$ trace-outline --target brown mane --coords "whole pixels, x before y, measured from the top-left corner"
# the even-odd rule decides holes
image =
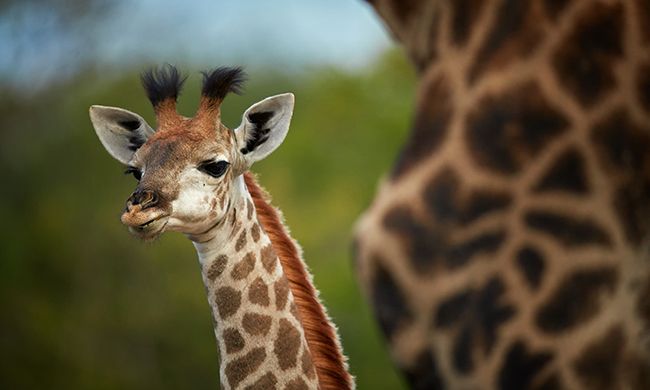
[[[246,185],[253,199],[259,221],[272,242],[273,247],[279,258],[295,301],[299,313],[318,378],[321,389],[350,389],[354,387],[351,375],[348,373],[346,359],[343,355],[336,330],[324,309],[312,284],[310,275],[307,271],[301,256],[301,252],[296,242],[290,237],[279,212],[268,201],[268,195],[257,183],[253,174],[246,172],[244,176]]]

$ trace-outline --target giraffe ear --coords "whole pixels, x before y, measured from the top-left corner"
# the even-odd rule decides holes
[[[120,108],[94,105],[89,110],[91,121],[98,136],[101,142],[110,155],[124,164],[128,164],[136,150],[145,143],[148,138],[155,132],[146,122],[143,118],[132,112]]]
[[[291,92],[267,98],[253,105],[244,113],[242,123],[235,131],[235,135],[239,149],[249,167],[255,162],[263,159],[276,149],[283,141],[288,131],[293,111],[295,97]]]

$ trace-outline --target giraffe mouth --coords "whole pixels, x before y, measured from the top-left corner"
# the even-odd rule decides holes
[[[139,238],[145,240],[152,240],[160,236],[164,231],[166,227],[168,222],[168,218],[166,215],[162,215],[149,220],[145,222],[138,225],[129,225],[128,228],[130,232]]]
[[[138,229],[144,229],[146,228],[152,224],[159,219],[156,218],[144,223],[137,226]]]

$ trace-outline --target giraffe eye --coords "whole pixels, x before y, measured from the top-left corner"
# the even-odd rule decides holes
[[[199,165],[199,170],[215,178],[221,177],[225,173],[227,168],[230,164],[226,161],[207,161]]]
[[[124,173],[127,174],[132,174],[137,181],[139,181],[141,180],[142,172],[138,169],[134,167],[130,166],[128,166]]]

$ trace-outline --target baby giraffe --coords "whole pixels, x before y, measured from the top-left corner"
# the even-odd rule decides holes
[[[127,201],[121,219],[133,234],[144,240],[155,239],[166,231],[177,231],[185,234],[196,247],[214,321],[214,330],[219,348],[221,388],[229,389],[349,389],[354,387],[353,379],[348,372],[336,330],[319,300],[297,246],[284,227],[279,212],[268,203],[266,195],[248,171],[253,163],[266,157],[281,144],[287,134],[293,110],[294,96],[289,93],[270,97],[255,104],[244,112],[241,126],[231,131],[220,122],[220,105],[229,92],[239,92],[245,77],[242,69],[221,67],[204,74],[200,105],[193,119],[184,117],[176,112],[176,101],[185,78],[172,65],[143,73],[142,80],[146,93],[154,108],[158,125],[155,131],[141,116],[121,108],[94,106],[90,107],[90,118],[100,140],[110,155],[125,165],[139,183]]]

